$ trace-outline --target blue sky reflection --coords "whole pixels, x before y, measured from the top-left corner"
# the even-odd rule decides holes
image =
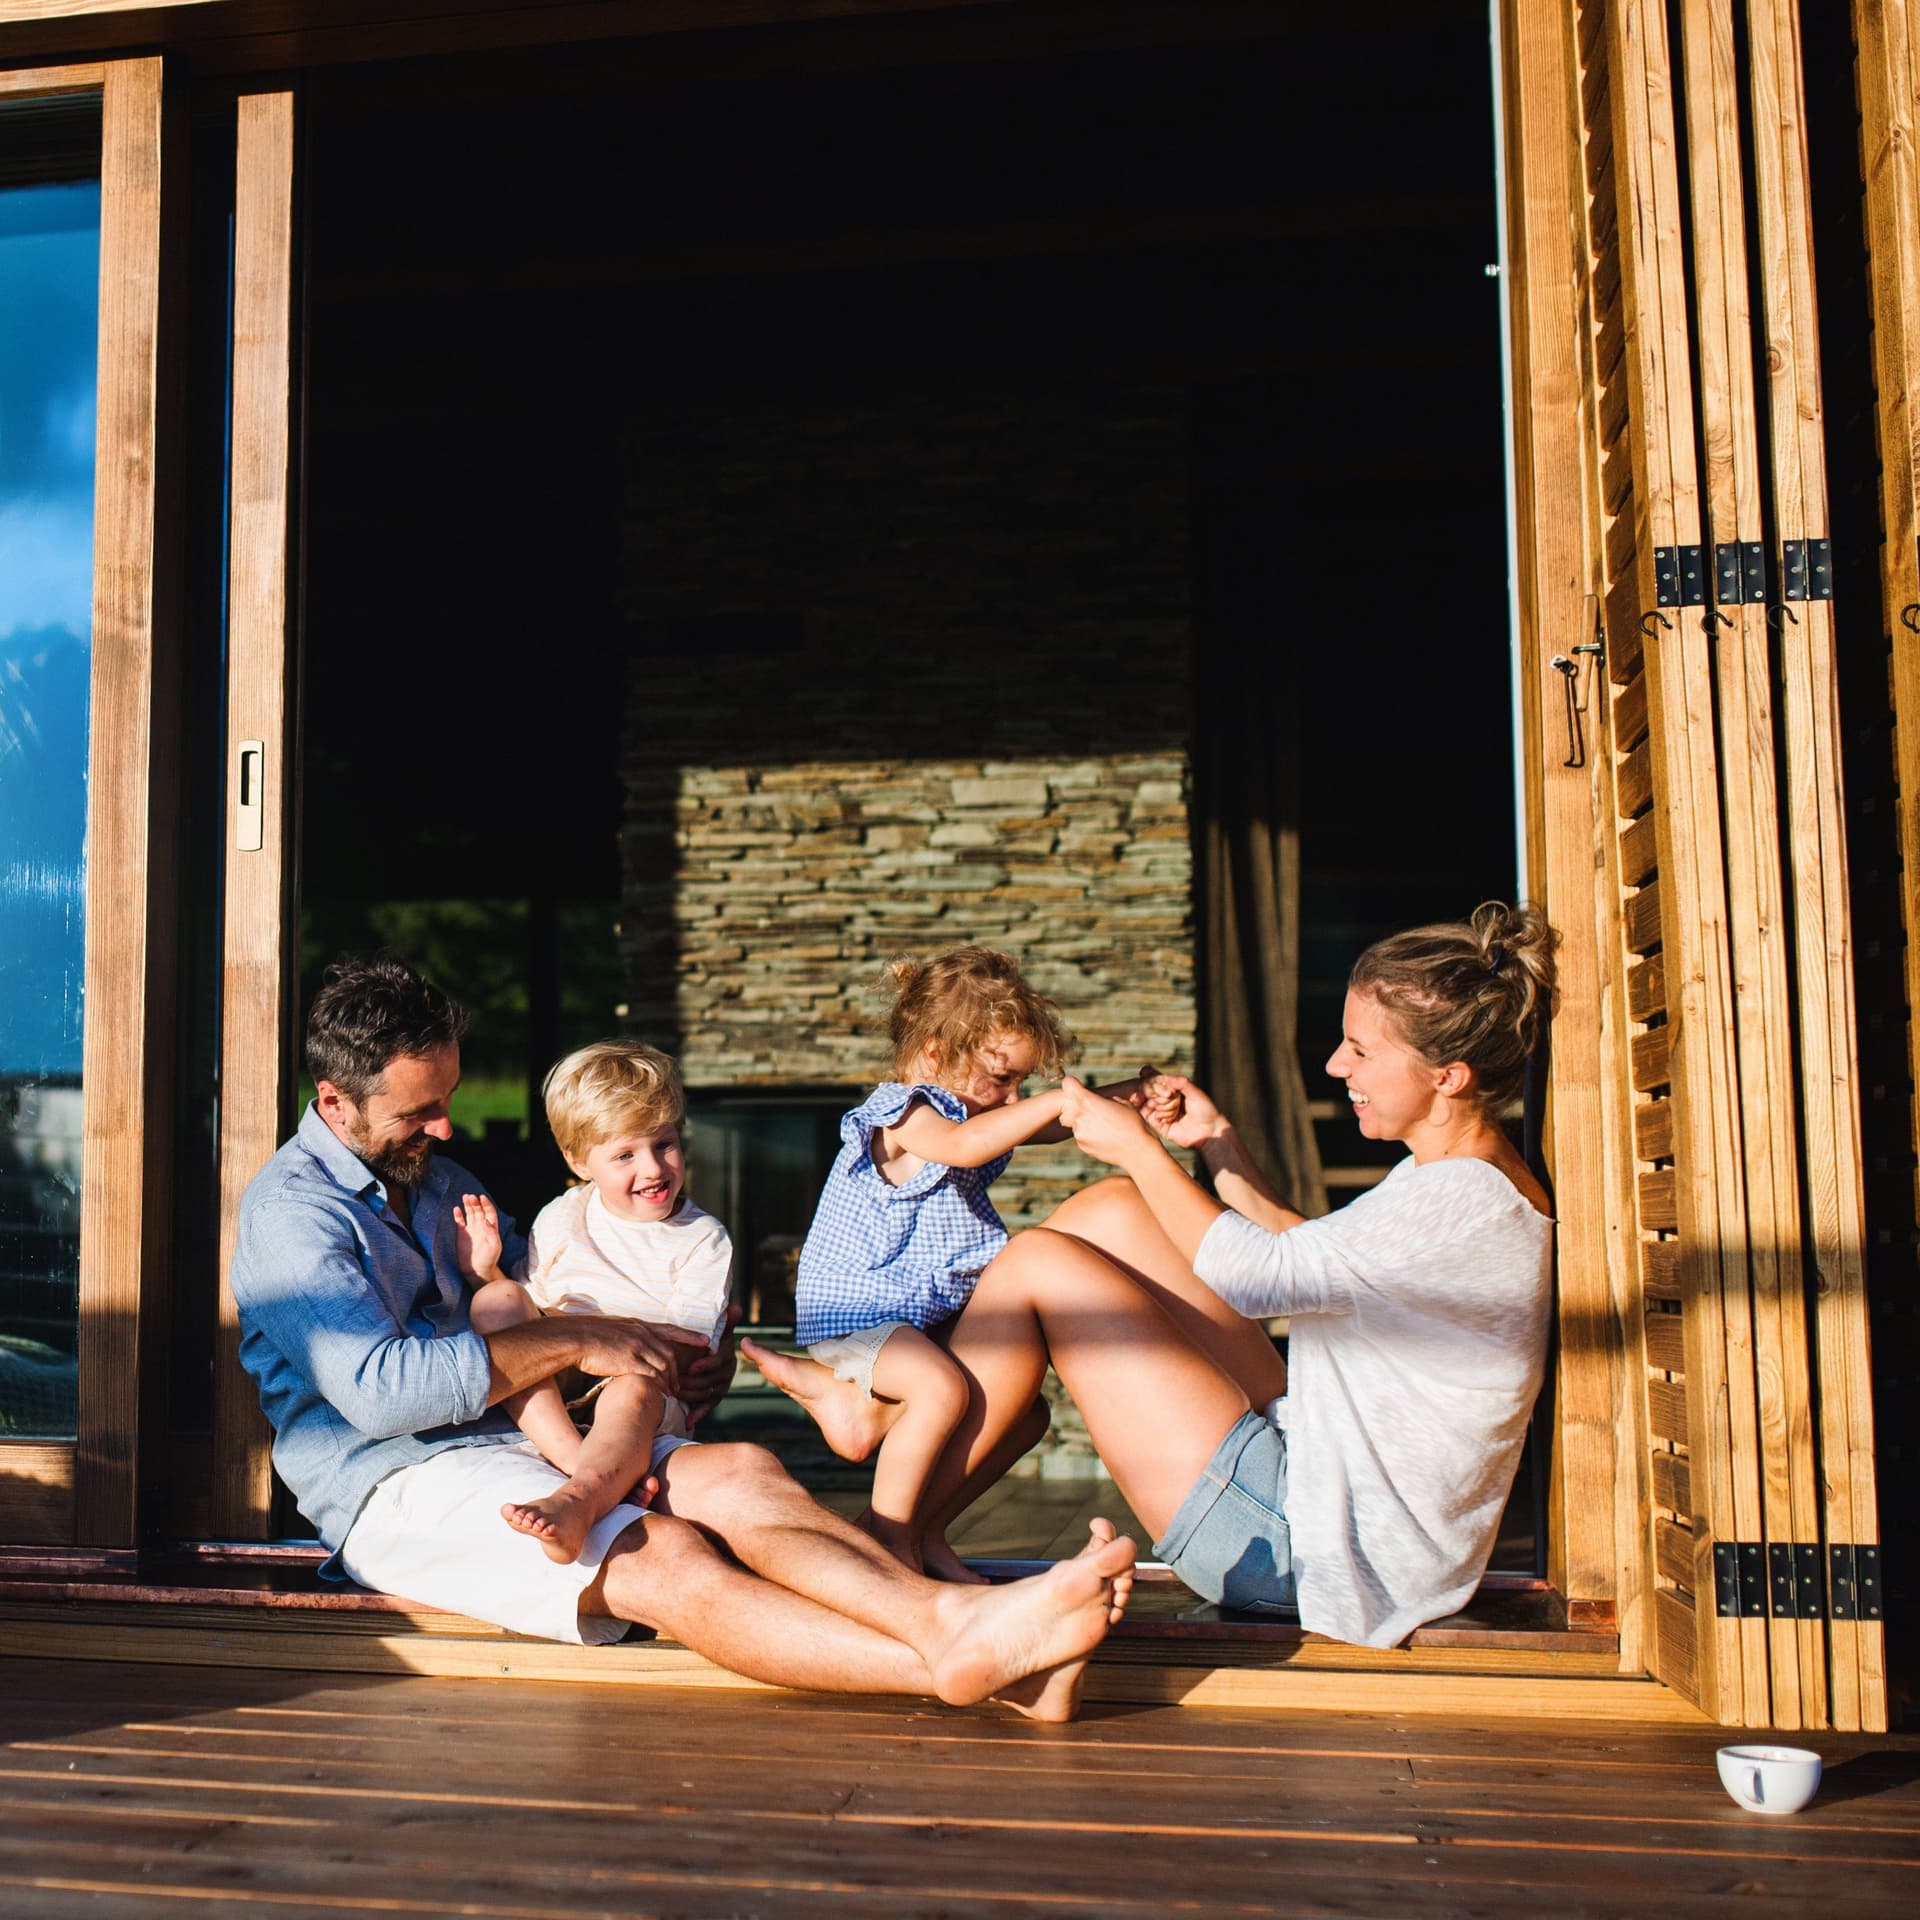
[[[97,181],[0,189],[0,1077],[73,1076],[80,1070],[88,692],[90,649],[100,190]]]

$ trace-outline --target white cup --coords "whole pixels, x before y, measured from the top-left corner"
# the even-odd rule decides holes
[[[1822,1772],[1821,1756],[1813,1751],[1788,1747],[1752,1745],[1723,1747],[1717,1753],[1718,1772],[1725,1790],[1743,1809],[1770,1814],[1792,1814],[1807,1805],[1817,1792]]]

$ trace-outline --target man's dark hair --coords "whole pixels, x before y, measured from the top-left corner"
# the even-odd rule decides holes
[[[345,955],[328,966],[307,1018],[305,1062],[313,1081],[329,1080],[358,1107],[377,1090],[390,1063],[397,1058],[425,1056],[457,1043],[469,1025],[468,1011],[395,957],[383,954],[372,956]]]

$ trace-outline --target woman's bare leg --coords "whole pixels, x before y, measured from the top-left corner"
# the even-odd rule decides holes
[[[1049,1357],[1087,1422],[1093,1443],[1135,1514],[1157,1537],[1207,1466],[1219,1443],[1250,1405],[1249,1395],[1232,1374],[1197,1343],[1140,1281],[1079,1238],[1042,1227],[1019,1234],[988,1267],[951,1337],[950,1350],[978,1386],[978,1402],[967,1419],[971,1437],[964,1464],[955,1469],[958,1449],[950,1449],[929,1505],[938,1512],[994,1453],[1037,1396]]]
[[[502,1405],[523,1433],[550,1463],[569,1475],[576,1471],[583,1439],[569,1412],[556,1380],[549,1378],[506,1398]],[[542,1317],[539,1309],[525,1288],[512,1281],[494,1281],[476,1288],[470,1303],[470,1318],[474,1331],[483,1335]]]
[[[1239,1384],[1252,1406],[1261,1408],[1286,1391],[1286,1364],[1263,1328],[1234,1309],[1200,1281],[1166,1235],[1131,1181],[1113,1176],[1074,1194],[1048,1218],[1047,1228],[1083,1240],[1137,1280],[1181,1331]]]

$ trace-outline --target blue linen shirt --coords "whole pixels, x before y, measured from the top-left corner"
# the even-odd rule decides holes
[[[924,1101],[956,1124],[969,1117],[964,1101],[944,1087],[884,1082],[841,1120],[842,1148],[830,1172],[801,1252],[797,1275],[796,1340],[802,1347],[895,1320],[923,1327],[948,1319],[964,1306],[985,1266],[1009,1240],[986,1191],[1012,1160],[1009,1152],[978,1168],[951,1167],[929,1160],[901,1186],[890,1185],[873,1165],[870,1140],[874,1129],[897,1124],[916,1101]]]
[[[274,1429],[273,1463],[325,1544],[336,1552],[377,1482],[450,1446],[514,1440],[519,1433],[505,1413],[487,1408],[491,1371],[486,1343],[470,1327],[467,1289],[457,1266],[452,1211],[463,1192],[484,1190],[471,1174],[436,1154],[411,1192],[410,1227],[390,1210],[387,1187],[329,1128],[310,1103],[297,1130],[250,1183],[241,1202],[232,1284],[239,1314],[241,1363],[257,1383],[266,1417]],[[525,1244],[503,1217],[503,1267],[524,1271]]]

